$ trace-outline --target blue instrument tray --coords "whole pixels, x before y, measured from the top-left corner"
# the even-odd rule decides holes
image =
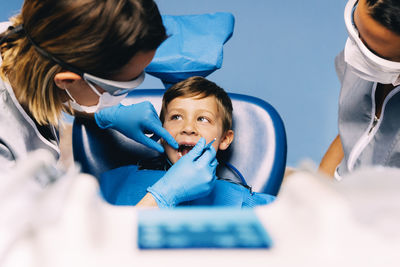
[[[197,248],[248,249],[261,249],[269,248],[272,243],[269,236],[252,209],[214,208],[178,208],[166,210],[141,210],[138,214],[138,247],[141,249],[184,249]]]

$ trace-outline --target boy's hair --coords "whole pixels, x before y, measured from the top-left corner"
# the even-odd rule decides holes
[[[232,128],[232,113],[233,109],[231,100],[227,93],[220,87],[216,84],[202,77],[196,76],[189,78],[174,85],[167,89],[163,96],[161,112],[160,113],[160,119],[164,124],[165,117],[169,103],[174,99],[178,97],[190,97],[197,96],[201,99],[210,96],[214,96],[216,99],[218,110],[222,116],[223,131],[226,132]]]
[[[370,14],[375,20],[388,29],[397,34],[400,35],[400,0],[366,0],[366,4],[368,8]]]
[[[54,76],[64,68],[39,52],[32,43],[47,53],[81,71],[107,79],[128,63],[131,58],[139,52],[144,52],[155,50],[166,38],[166,34],[159,11],[153,0],[47,0],[40,1],[34,0],[25,0],[20,14],[11,19],[13,26],[6,31],[0,34],[0,49],[3,60],[0,70],[0,74],[3,79],[13,81],[14,91],[19,102],[27,107],[39,124],[57,124],[62,110],[68,110],[62,103],[59,90],[54,82]],[[15,30],[23,25],[23,30]]]

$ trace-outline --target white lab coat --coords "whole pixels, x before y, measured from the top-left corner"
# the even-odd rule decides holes
[[[10,84],[6,81],[0,80],[0,171],[7,171],[14,166],[16,160],[22,160],[26,158],[29,153],[39,149],[44,149],[49,151],[53,154],[55,158],[59,157],[60,152],[57,141],[53,142],[48,140],[42,136],[34,122],[24,110],[17,100]],[[8,22],[0,23],[0,32],[5,31],[10,24]],[[3,62],[0,56],[0,64]],[[55,132],[54,126],[53,131]]]

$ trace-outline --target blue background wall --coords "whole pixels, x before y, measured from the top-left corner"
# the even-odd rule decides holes
[[[302,158],[309,158],[318,163],[337,132],[337,105],[340,86],[334,70],[334,57],[344,46],[346,34],[343,18],[343,11],[346,0],[325,1],[317,0],[282,0],[278,1],[266,0],[251,0],[247,1],[235,0],[157,0],[161,13],[170,15],[208,13],[220,11],[231,12],[235,17],[235,28],[233,36],[225,45],[223,67],[208,77],[228,91],[247,94],[259,97],[271,103],[278,111],[284,120],[288,137],[288,164],[295,167]],[[14,0],[0,5],[0,19],[3,21],[18,12],[23,0]],[[162,84],[159,80],[148,75],[141,88],[161,88]]]

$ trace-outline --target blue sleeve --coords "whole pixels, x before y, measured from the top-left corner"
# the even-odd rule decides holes
[[[260,205],[265,205],[270,203],[274,201],[275,197],[271,195],[260,193],[251,193],[249,189],[243,186],[223,180],[217,180],[213,189],[211,193],[205,197],[201,198],[191,201],[180,204],[186,206],[216,206],[235,207],[239,208],[244,207],[254,207]]]
[[[254,192],[254,193],[248,195],[244,202],[243,203],[243,207],[253,207],[261,205],[266,205],[272,203],[276,198],[275,196],[267,194]]]
[[[102,174],[101,175],[99,180],[100,190],[102,196],[107,202],[111,204],[115,204],[115,200],[124,183],[126,179],[132,172],[136,172],[138,168],[136,165],[128,165],[130,166],[125,166],[107,171]]]
[[[152,185],[160,179],[165,173],[165,171],[153,170],[138,170],[137,165],[130,165],[108,171],[102,174],[100,180],[100,186],[101,192],[105,200],[111,204],[118,205],[125,205],[134,206],[146,195],[148,187]]]

